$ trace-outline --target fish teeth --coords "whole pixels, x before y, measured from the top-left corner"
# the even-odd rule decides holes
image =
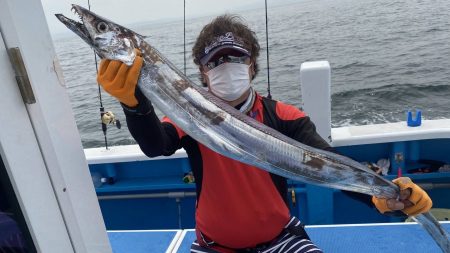
[[[71,11],[72,12],[77,15],[79,19],[82,22],[77,22],[79,21],[68,19],[77,26],[80,27],[82,27],[84,24],[82,17],[82,15],[78,12],[77,8],[74,7],[76,6],[72,6]]]
[[[82,16],[81,15],[74,6],[71,8],[71,11],[78,16],[80,20],[82,20]]]

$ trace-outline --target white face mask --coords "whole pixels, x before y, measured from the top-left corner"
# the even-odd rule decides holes
[[[241,96],[250,88],[250,84],[249,69],[250,65],[239,63],[224,63],[206,72],[207,77],[208,75],[210,89],[213,94],[222,99],[229,102],[237,99]]]

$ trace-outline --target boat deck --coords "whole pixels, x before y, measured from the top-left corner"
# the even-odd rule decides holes
[[[441,252],[438,246],[420,225],[413,223],[382,223],[378,224],[329,225],[311,226],[307,226],[306,229],[311,238],[324,252],[344,253],[361,252],[372,253],[385,252],[407,252],[411,253],[436,252]],[[120,253],[131,252],[138,253],[151,252],[155,253],[164,252],[174,252],[185,253],[189,252],[190,246],[195,237],[195,232],[191,229],[184,230],[159,230],[137,231],[109,231],[108,233],[112,248],[114,253]],[[450,232],[450,222],[442,222],[445,229]]]

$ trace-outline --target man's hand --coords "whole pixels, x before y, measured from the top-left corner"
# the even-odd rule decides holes
[[[399,200],[395,199],[384,199],[380,198],[372,197],[372,201],[378,210],[382,213],[399,210],[403,212],[409,216],[413,216],[429,211],[432,206],[432,202],[430,198],[426,192],[418,186],[412,182],[410,178],[406,177],[401,177],[392,181],[400,187],[400,195]]]
[[[105,91],[116,98],[121,102],[129,107],[134,107],[138,105],[138,101],[135,96],[135,91],[141,68],[143,63],[143,59],[140,52],[136,49],[136,57],[134,62],[132,66],[128,66],[123,63],[119,61],[103,60],[101,61],[99,71],[97,77],[97,82],[102,85]]]

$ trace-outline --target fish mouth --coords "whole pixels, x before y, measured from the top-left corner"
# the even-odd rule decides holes
[[[74,13],[75,14],[79,16],[80,22],[68,18],[61,14],[55,14],[55,15],[64,25],[75,33],[79,36],[89,44],[92,45],[92,42],[91,37],[89,33],[84,24],[83,17],[84,8],[81,7],[73,4],[71,9]]]

